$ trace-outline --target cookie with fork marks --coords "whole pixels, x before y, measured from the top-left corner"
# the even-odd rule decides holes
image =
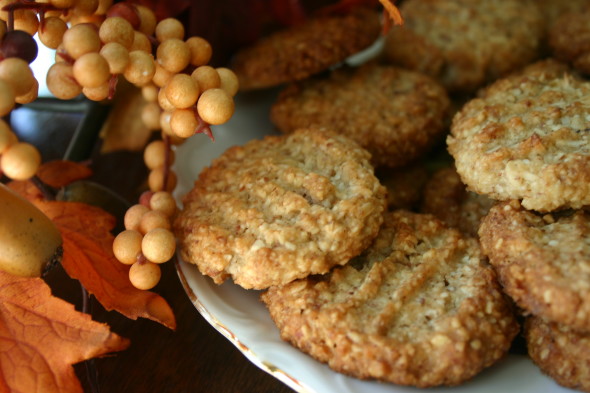
[[[218,284],[231,277],[235,283],[247,289],[263,289],[273,285],[279,285],[312,274],[326,273],[332,266],[345,264],[369,245],[378,232],[386,205],[386,191],[374,174],[369,161],[370,154],[350,139],[325,131],[303,129],[287,136],[271,136],[228,149],[200,174],[192,190],[185,196],[183,209],[175,221],[174,229],[180,242],[180,252],[185,261],[196,264],[202,273],[211,277]]]
[[[486,263],[475,239],[462,236],[459,231],[447,227],[433,216],[399,210],[386,215],[380,233],[370,248],[346,266],[336,268],[328,275],[308,277],[281,287],[272,287],[261,295],[281,333],[282,338],[337,371],[360,378],[372,378],[404,385],[423,387],[460,384],[503,357],[518,329],[511,307],[502,293],[493,271]]]

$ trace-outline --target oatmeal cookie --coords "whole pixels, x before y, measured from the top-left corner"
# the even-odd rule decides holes
[[[569,0],[565,1],[561,0],[534,0],[541,11],[546,21],[546,25],[549,29],[562,15],[569,13],[578,13],[584,11],[590,7],[590,0]]]
[[[581,330],[590,330],[590,215],[582,210],[572,211],[541,215],[524,209],[517,201],[501,202],[491,208],[489,213],[482,221],[479,232],[482,249],[496,270],[506,293],[512,297],[519,306],[529,313]]]
[[[202,171],[193,188],[183,199],[184,207],[175,220],[174,228],[180,243],[181,256],[186,261],[197,265],[201,272],[219,283],[231,277],[234,282],[245,288],[261,289],[273,285],[283,284],[311,273],[325,273],[333,266],[343,264],[366,248],[378,232],[386,202],[385,190],[373,173],[368,153],[348,138],[324,131],[300,130],[288,136],[271,136],[229,149]]]
[[[483,195],[477,194],[466,189],[455,169],[451,167],[441,168],[431,175],[424,188],[420,212],[432,214],[450,226],[458,229],[465,234],[476,237],[481,220],[488,212],[495,201]]]
[[[477,0],[407,0],[401,4],[400,8],[405,24],[392,29],[386,38],[384,48],[384,57],[393,63],[407,68],[421,71],[437,79],[452,92],[472,92],[483,85],[492,81],[535,60],[540,54],[540,45],[544,32],[544,20],[536,4],[528,0],[505,0],[497,1]]]
[[[319,14],[311,17],[302,24],[272,33],[250,46],[239,51],[232,61],[231,67],[238,77],[241,90],[248,90],[266,88],[293,81],[305,79],[343,61],[348,57],[368,47],[375,42],[380,33],[381,28],[378,11],[364,7],[356,7],[348,13]]]
[[[588,7],[585,11],[566,14],[557,19],[549,32],[549,45],[555,57],[570,64],[578,71],[585,74],[590,74],[590,26],[588,22],[590,19],[590,2],[588,2]]]
[[[372,246],[344,267],[337,267],[328,275],[310,277],[279,287],[272,287],[261,295],[281,333],[282,338],[337,371],[360,378],[373,378],[398,384],[422,387],[460,384],[505,355],[518,329],[511,307],[501,291],[493,270],[486,264],[475,239],[463,237],[458,231],[447,227],[433,216],[399,210],[386,214],[380,232]]]
[[[498,81],[485,90],[479,97],[468,102],[459,113],[454,116],[450,135],[447,139],[448,150],[454,158],[457,171],[470,190],[498,200],[522,199],[522,204],[529,210],[550,211],[562,208],[579,208],[590,203],[590,83],[567,73],[567,67],[554,61],[544,61],[529,67],[522,72]]]
[[[372,154],[372,161],[375,166],[399,167],[424,154],[443,134],[450,104],[447,94],[443,87],[429,77],[416,72],[404,70],[400,68],[369,63],[357,68],[343,68],[335,70],[326,78],[318,78],[289,85],[281,93],[271,109],[271,121],[283,132],[288,133],[299,128],[313,126],[328,127],[355,140]]]
[[[541,370],[563,386],[581,391],[590,392],[590,333],[574,331],[566,326],[544,321],[537,317],[529,317],[525,323],[525,334],[529,355]]]

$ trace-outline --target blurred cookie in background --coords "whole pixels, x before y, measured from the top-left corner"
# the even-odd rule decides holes
[[[301,127],[325,127],[351,138],[369,151],[372,155],[371,161],[375,166],[396,167],[402,166],[424,155],[437,141],[441,141],[445,135],[450,103],[445,89],[437,82],[431,78],[418,72],[406,70],[390,65],[382,65],[372,62],[355,68],[343,67],[335,70],[325,76],[291,84],[281,91],[271,110],[271,120],[282,133],[289,133]]]
[[[386,37],[384,48],[384,57],[393,64],[423,72],[437,79],[452,93],[470,93],[482,86],[537,59],[540,55],[541,42],[545,29],[545,22],[536,2],[528,0],[500,0],[496,1],[478,0],[406,0],[399,7],[404,20],[404,25],[394,27]]]
[[[540,10],[545,19],[547,28],[550,29],[551,27],[562,15],[570,13],[579,13],[590,7],[590,0],[569,0],[565,1],[561,0],[534,0],[534,1]]]
[[[549,45],[554,56],[558,59],[566,62],[572,65],[578,71],[586,75],[590,75],[590,2],[587,2],[588,5],[584,11],[569,13],[565,14],[558,18],[552,26],[549,32]]]
[[[365,49],[375,42],[381,31],[380,12],[376,9],[362,6],[350,7],[349,12],[314,13],[302,23],[279,30],[261,38],[250,46],[240,49],[231,62],[231,67],[238,77],[241,90],[249,90],[267,88],[294,81],[305,79],[344,61],[348,57]]]

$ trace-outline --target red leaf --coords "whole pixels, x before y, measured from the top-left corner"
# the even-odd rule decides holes
[[[172,310],[166,301],[156,293],[139,290],[132,286],[128,277],[129,267],[118,262],[112,253],[112,243],[114,238],[111,232],[115,224],[115,218],[100,208],[76,202],[64,202],[34,201],[35,205],[43,211],[56,225],[62,234],[63,242],[63,257],[62,264],[69,276],[80,281],[89,292],[108,310],[115,310],[132,319],[140,317],[151,319],[172,329],[176,329],[176,321]]]
[[[129,341],[111,332],[107,325],[93,321],[89,315],[75,311],[73,305],[51,295],[50,289],[42,279],[17,277],[0,271],[0,392],[54,393],[84,393],[71,365],[81,361],[124,349],[129,345]]]
[[[306,18],[306,13],[300,1],[301,0],[271,0],[270,3],[272,14],[274,17],[281,25],[288,26],[296,25],[302,23]]]

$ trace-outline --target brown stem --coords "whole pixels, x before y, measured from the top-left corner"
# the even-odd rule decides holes
[[[118,74],[112,74],[109,80],[109,88],[108,99],[111,100],[113,99],[118,81]]]
[[[63,60],[69,64],[73,64],[75,61],[76,60],[64,51],[59,50],[58,49],[57,54]]]
[[[159,41],[152,35],[147,35],[149,41],[151,45],[152,54],[156,55],[156,49],[159,44]]]
[[[56,191],[51,187],[45,183],[36,175],[34,175],[31,179],[31,181],[39,190],[42,194],[45,199],[51,201],[55,200],[56,196]]]
[[[21,9],[30,9],[36,11],[41,17],[41,22],[43,21],[45,12],[52,10],[58,10],[63,12],[64,10],[58,8],[50,4],[44,3],[39,3],[35,1],[25,0],[17,0],[16,2],[5,5],[2,9],[4,11],[8,11],[7,30],[10,31],[14,31],[14,11]]]
[[[214,143],[215,139],[212,133],[210,126],[210,124],[206,123],[199,115],[195,106],[194,110],[194,114],[198,122],[198,124],[195,130],[195,134],[200,133],[206,134]]]
[[[164,162],[163,181],[163,190],[167,191],[167,185],[169,176],[170,168],[170,163],[171,155],[170,153],[171,149],[171,145],[170,138],[168,135],[164,134],[162,138],[165,145],[165,158]]]

